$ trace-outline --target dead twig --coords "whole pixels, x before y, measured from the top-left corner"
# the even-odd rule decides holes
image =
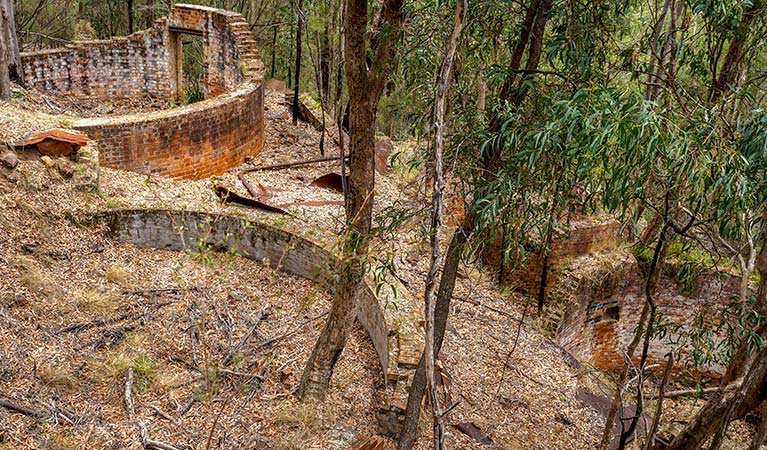
[[[268,312],[268,305],[258,312],[251,327],[235,346],[233,346],[229,352],[223,360],[222,365],[226,366],[230,365],[233,359],[237,353],[241,351],[241,350],[255,331],[261,321]]]
[[[258,346],[262,347],[266,347],[272,345],[278,341],[284,339],[293,335],[297,333],[301,329],[305,326],[328,315],[328,312],[323,313],[308,319],[300,324],[289,332],[270,338],[263,342]]]
[[[28,408],[13,402],[7,399],[0,397],[0,407],[31,417],[41,420],[45,420],[51,417],[47,414]]]
[[[288,163],[284,163],[264,166],[259,166],[247,169],[241,172],[244,173],[248,173],[258,171],[271,171],[300,166],[340,160],[342,158],[338,156],[333,156],[331,157],[327,157],[296,161]],[[348,157],[346,157],[344,162],[348,162]]]
[[[143,421],[137,420],[141,442],[143,447],[150,450],[181,450],[179,447],[159,441],[153,440],[148,437],[148,430]],[[135,416],[135,403],[132,396],[133,374],[133,368],[128,368],[124,390],[124,401],[127,415],[130,420],[134,420]]]

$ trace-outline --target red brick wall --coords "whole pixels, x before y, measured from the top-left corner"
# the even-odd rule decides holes
[[[624,362],[623,355],[632,339],[645,302],[643,289],[644,277],[635,262],[630,257],[624,264],[611,272],[591,274],[578,285],[576,304],[568,310],[557,334],[557,342],[582,361],[587,362],[602,370],[619,370]],[[659,279],[654,299],[658,308],[657,313],[677,323],[689,325],[697,314],[713,311],[731,302],[739,287],[737,278],[725,273],[708,273],[699,278],[698,289],[693,293],[682,292],[675,280],[668,274],[663,274]],[[666,340],[653,340],[650,347],[649,364],[658,364],[663,368],[666,355],[671,349]],[[722,372],[722,367],[710,366],[702,369],[709,374]],[[641,346],[633,358],[638,361]]]
[[[225,172],[228,168],[242,164],[245,158],[259,153],[263,144],[263,91],[261,85],[263,67],[249,26],[240,14],[215,8],[178,4],[170,9],[168,18],[159,19],[151,29],[123,38],[75,43],[64,49],[24,54],[25,80],[30,86],[75,96],[84,95],[108,98],[141,95],[151,95],[175,99],[178,57],[178,33],[200,34],[203,38],[203,82],[206,100],[189,106],[159,112],[101,119],[84,119],[76,122],[73,128],[86,132],[99,145],[101,166],[179,178],[199,179]]]
[[[573,222],[571,229],[566,234],[559,236],[553,240],[546,286],[547,293],[558,281],[561,270],[567,266],[572,258],[605,250],[615,245],[619,237],[620,225],[617,221],[610,219],[599,222]],[[513,268],[504,267],[502,283],[508,285],[515,285],[532,294],[537,294],[539,288],[543,263],[543,255],[529,252],[526,263],[521,267]],[[487,248],[483,255],[483,261],[492,267],[497,268],[501,265],[501,243],[499,239],[495,246]]]
[[[25,85],[42,90],[77,96],[87,96],[104,98],[148,95],[165,98],[172,97],[168,59],[168,34],[164,19],[159,19],[152,28],[135,33],[127,37],[119,37],[108,40],[80,41],[68,45],[64,48],[21,54]]]
[[[85,132],[98,143],[101,166],[178,178],[198,179],[223,173],[229,168],[242,164],[245,158],[259,153],[263,144],[263,88],[251,85],[230,94],[226,94],[179,109],[146,115],[125,116],[120,118],[86,119],[76,122],[72,127]]]

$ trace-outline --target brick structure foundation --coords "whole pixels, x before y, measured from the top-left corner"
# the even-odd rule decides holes
[[[154,113],[75,121],[72,128],[86,132],[98,144],[101,166],[172,177],[198,179],[225,172],[228,168],[241,164],[246,157],[258,154],[263,146],[263,90],[261,84],[263,67],[249,26],[240,14],[219,9],[193,5],[177,4],[170,9],[168,17],[157,20],[152,28],[128,36],[108,40],[75,42],[62,49],[21,54],[25,82],[28,86],[65,95],[103,98],[152,96],[175,102],[183,98],[182,34],[202,36],[203,89],[205,100],[188,106]]]

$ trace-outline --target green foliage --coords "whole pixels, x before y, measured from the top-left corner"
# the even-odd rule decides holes
[[[679,322],[662,315],[658,317],[654,330],[654,337],[672,346],[676,352],[680,353],[686,368],[692,371],[704,370],[713,365],[727,366],[735,350],[743,343],[748,343],[749,352],[758,351],[764,344],[763,339],[756,331],[767,318],[758,314],[753,308],[754,297],[750,298],[749,303],[745,305],[735,302],[712,311],[704,311],[693,316],[685,322]]]

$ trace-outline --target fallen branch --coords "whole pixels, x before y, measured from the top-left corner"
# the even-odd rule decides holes
[[[263,342],[258,346],[263,347],[269,346],[280,340],[284,339],[293,335],[297,333],[300,329],[309,324],[317,320],[326,316],[330,312],[326,312],[306,320],[289,332],[283,334],[269,339]]]
[[[236,353],[242,349],[256,329],[263,318],[267,313],[268,309],[268,305],[258,312],[253,324],[246,334],[242,337],[238,343],[234,346],[232,348],[223,360],[222,365],[226,366],[230,365]]]
[[[705,394],[713,393],[719,390],[721,387],[708,387],[710,388],[696,389],[691,389],[672,391],[668,392],[664,394],[665,398],[674,398],[688,395]],[[728,386],[728,389],[736,389],[740,387],[740,383],[735,383],[731,386]],[[649,398],[654,399],[658,397],[655,395]]]
[[[34,410],[30,409],[10,401],[10,400],[4,398],[0,398],[0,407],[10,410],[14,412],[38,419],[43,420],[50,418],[50,415]]]
[[[258,171],[271,171],[314,164],[325,162],[336,161],[340,160],[341,156],[333,156],[331,157],[326,157],[303,160],[286,163],[255,167],[244,170],[240,173],[248,173]],[[345,162],[348,163],[348,157],[345,157]]]

